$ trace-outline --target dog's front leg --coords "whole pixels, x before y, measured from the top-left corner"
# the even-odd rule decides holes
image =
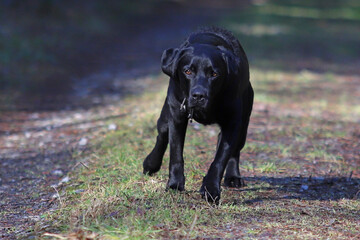
[[[169,136],[170,152],[169,175],[169,179],[167,184],[167,188],[175,189],[176,190],[183,191],[185,186],[184,165],[183,153],[184,143],[186,133],[187,125],[187,119],[180,120],[171,118],[169,121]]]
[[[235,150],[237,142],[237,128],[233,129],[222,129],[222,136],[218,144],[217,152],[216,153],[215,158],[210,167],[206,176],[204,177],[202,186],[199,192],[209,201],[217,203],[220,199],[220,191],[221,193],[220,185],[224,172],[226,166],[232,154]]]

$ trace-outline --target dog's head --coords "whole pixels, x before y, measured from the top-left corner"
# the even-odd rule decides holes
[[[229,83],[238,76],[240,69],[240,59],[231,51],[225,47],[208,44],[185,44],[179,48],[165,50],[162,56],[162,71],[178,82],[178,86],[180,87],[182,92],[188,99],[187,104],[190,109],[205,111],[206,112],[213,104],[217,100],[217,96],[221,96],[223,91],[229,86],[232,86]]]

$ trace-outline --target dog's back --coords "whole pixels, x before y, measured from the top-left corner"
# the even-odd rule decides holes
[[[203,28],[191,34],[187,39],[188,43],[192,44],[197,43],[204,44],[208,44],[216,46],[222,46],[231,51],[237,56],[241,58],[244,58],[247,63],[247,58],[245,52],[242,47],[237,38],[229,31],[225,29],[217,27],[206,27],[208,28]]]

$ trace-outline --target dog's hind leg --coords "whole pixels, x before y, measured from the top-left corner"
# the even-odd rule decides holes
[[[251,85],[246,92],[244,96],[245,96],[244,101],[245,110],[243,116],[240,137],[239,141],[239,145],[233,155],[229,160],[226,169],[224,180],[224,185],[228,187],[232,187],[239,188],[244,186],[245,184],[243,180],[240,175],[239,165],[240,157],[240,152],[244,146],[246,141],[247,131],[253,104],[253,98],[254,94]]]
[[[165,151],[166,151],[169,140],[169,130],[168,121],[170,112],[169,111],[169,107],[168,103],[166,99],[159,118],[157,122],[157,126],[158,134],[155,146],[152,151],[145,159],[143,163],[143,173],[151,175],[155,173],[160,169]]]
[[[240,155],[240,151],[238,151],[234,156],[229,159],[226,169],[226,172],[224,178],[224,185],[228,187],[232,187],[239,188],[244,186],[245,185],[243,180],[240,175],[239,166]]]
[[[241,128],[241,132],[240,136],[239,143],[236,150],[232,155],[229,160],[227,164],[226,171],[224,178],[224,185],[228,187],[232,187],[239,188],[245,186],[243,179],[241,177],[239,167],[240,156],[240,152],[244,146],[246,141],[247,131],[249,120],[249,118],[245,119],[244,123]]]
[[[228,187],[234,187],[239,188],[244,186],[244,182],[241,177],[240,174],[239,167],[240,151],[245,142],[244,143],[244,139],[241,139],[240,147],[241,147],[238,151],[237,149],[234,155],[230,157],[226,167],[226,172],[224,178],[224,185]],[[222,136],[221,131],[218,136],[218,139],[216,151],[218,150],[219,146]]]
[[[244,147],[246,140],[247,131],[248,123],[248,119],[246,123],[242,126],[240,132],[241,130],[240,139],[238,145],[235,151],[230,158],[227,164],[226,168],[226,172],[224,178],[224,185],[228,187],[232,187],[239,188],[244,186],[245,185],[243,180],[241,177],[239,168],[240,154],[241,149]]]
[[[226,168],[226,172],[224,178],[224,185],[228,187],[234,187],[239,188],[244,186],[244,183],[240,175],[239,166],[240,152],[241,148],[240,150],[237,150],[233,156],[231,156],[227,164]],[[221,131],[218,136],[218,139],[216,151],[218,150],[219,146],[222,136]],[[242,140],[241,144],[243,144],[244,139],[240,139]]]

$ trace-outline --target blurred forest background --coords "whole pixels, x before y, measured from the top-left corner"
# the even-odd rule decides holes
[[[159,60],[164,49],[179,43],[192,30],[205,23],[217,11],[215,7],[208,8],[205,0],[193,7],[191,1],[161,1],[155,0],[125,1],[98,1],[94,0],[82,1],[37,0],[33,1],[1,0],[0,13],[0,67],[1,105],[11,109],[41,109],[74,108],[77,104],[83,107],[89,106],[79,102],[90,95],[112,93],[118,94],[121,90],[113,84],[113,78],[133,78],[140,75],[159,72]],[[198,11],[205,7],[210,11]]]
[[[70,108],[80,103],[82,98],[91,94],[119,94],[122,90],[113,79],[128,78],[138,75],[159,72],[159,59],[163,50],[180,43],[188,33],[200,26],[212,24],[222,25],[233,31],[239,38],[247,52],[252,66],[259,66],[269,69],[308,70],[343,73],[358,73],[360,62],[359,26],[360,16],[360,3],[354,0],[308,1],[291,0],[215,1],[168,1],[164,0],[116,1],[81,1],[39,0],[30,1],[8,0],[0,0],[0,99],[2,108],[13,109],[17,108],[28,109]],[[68,94],[72,95],[71,105],[66,101]]]

